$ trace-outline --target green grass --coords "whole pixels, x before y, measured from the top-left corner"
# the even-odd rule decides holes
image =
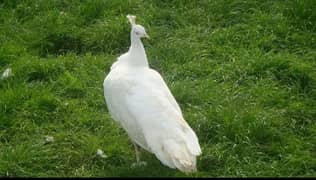
[[[201,0],[197,1],[175,0],[131,0],[127,1],[93,0],[0,0],[0,72],[11,66],[13,74],[10,78],[0,80],[0,176],[39,177],[165,176],[176,177],[182,176],[207,177],[303,176],[307,177],[316,176],[316,1],[312,0]],[[198,172],[189,176],[164,166],[151,154],[143,151],[143,160],[147,161],[147,167],[132,169],[131,165],[135,160],[134,148],[124,131],[117,126],[109,116],[103,95],[103,81],[116,57],[128,50],[130,28],[125,16],[130,13],[137,16],[137,21],[145,27],[151,39],[144,41],[149,60],[150,66],[161,73],[182,108],[185,118],[198,135],[203,153],[198,159]],[[101,158],[96,155],[97,148],[103,150],[108,158]],[[45,135],[54,136],[55,142],[45,143]]]

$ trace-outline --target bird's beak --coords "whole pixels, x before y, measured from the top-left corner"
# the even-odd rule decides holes
[[[149,35],[146,33],[144,36],[145,38],[150,39]]]

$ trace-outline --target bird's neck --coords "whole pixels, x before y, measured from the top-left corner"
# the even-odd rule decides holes
[[[143,45],[140,38],[138,37],[131,31],[131,45],[129,49],[129,54],[131,58],[128,63],[129,64],[133,66],[144,67],[148,67],[148,62],[146,53]]]

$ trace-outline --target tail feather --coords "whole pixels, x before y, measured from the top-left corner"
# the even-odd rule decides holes
[[[165,152],[169,158],[168,158],[171,162],[171,168],[172,166],[177,168],[183,172],[187,173],[191,173],[197,171],[196,164],[196,155],[192,154],[185,144],[177,142],[174,140],[169,139],[164,142],[164,146]]]
[[[190,153],[197,156],[201,154],[201,151],[200,146],[198,142],[198,139],[196,135],[190,127],[186,132],[186,134],[185,132],[187,138],[186,139],[186,143],[188,150],[189,148]]]
[[[182,138],[185,143],[187,148],[190,152],[192,154],[197,156],[201,154],[201,151],[197,136],[196,135],[194,131],[187,125],[181,127],[181,129],[175,129],[176,134]]]

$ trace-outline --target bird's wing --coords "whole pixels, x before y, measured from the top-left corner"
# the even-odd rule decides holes
[[[194,170],[196,156],[200,154],[201,150],[195,133],[194,132],[183,118],[180,108],[160,74],[153,70],[149,69],[145,69],[144,72],[138,72],[139,76],[137,78],[133,77],[133,86],[130,85],[129,92],[125,98],[125,105],[129,112],[137,122],[138,126],[140,126],[144,135],[146,142],[152,151],[162,162],[170,167],[176,167],[185,171]]]
[[[149,69],[148,74],[151,74],[147,76],[149,82],[153,82],[149,85],[156,88],[157,92],[158,94],[158,92],[162,94],[162,97],[166,98],[166,99],[174,109],[176,111],[182,116],[182,112],[179,106],[171,92],[163,79],[160,74],[156,71],[152,69]]]
[[[141,128],[135,118],[133,114],[128,110],[132,107],[129,107],[127,102],[129,97],[131,93],[131,90],[134,85],[133,81],[130,77],[125,75],[124,68],[121,72],[121,68],[112,70],[105,79],[103,84],[104,88],[104,94],[107,106],[111,116],[116,122],[120,124],[127,133],[131,139],[131,140],[135,142],[146,150],[150,151],[147,145]]]

